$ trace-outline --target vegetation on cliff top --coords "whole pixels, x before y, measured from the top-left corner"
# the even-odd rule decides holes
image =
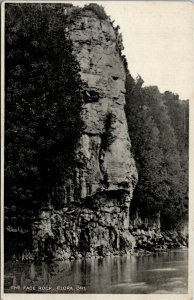
[[[104,6],[99,5],[95,3],[90,3],[90,4],[83,6],[85,7],[81,10],[84,12],[85,11],[91,10],[90,11],[94,12],[99,19],[106,20],[108,17],[103,7]]]
[[[78,16],[88,16],[88,12],[92,12],[92,15],[96,16],[97,18],[101,20],[105,20],[109,18],[108,17],[103,7],[104,6],[99,5],[95,3],[90,3],[86,5],[85,4],[83,8],[77,7],[72,10],[71,15],[71,19],[76,18]],[[91,14],[90,15],[91,17]]]

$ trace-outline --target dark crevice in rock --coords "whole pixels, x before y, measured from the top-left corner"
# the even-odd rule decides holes
[[[84,91],[83,96],[84,101],[85,103],[89,103],[98,102],[99,100],[99,93],[97,91],[93,90],[87,91],[88,90]]]
[[[113,81],[114,80],[118,80],[120,78],[117,76],[112,76]]]

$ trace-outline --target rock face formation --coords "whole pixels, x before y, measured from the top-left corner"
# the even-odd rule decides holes
[[[85,127],[77,151],[77,166],[74,179],[70,178],[63,186],[64,194],[63,208],[41,211],[39,224],[34,224],[33,229],[34,250],[40,251],[42,240],[45,248],[51,250],[58,259],[64,259],[73,256],[109,255],[110,254],[130,251],[134,246],[135,240],[129,232],[129,211],[130,203],[137,178],[137,173],[133,157],[130,150],[131,146],[124,109],[125,101],[125,70],[121,56],[118,51],[119,43],[116,33],[109,19],[101,21],[93,11],[87,11],[73,19],[69,11],[70,25],[65,29],[73,43],[74,51],[81,68],[81,77],[87,86],[84,94],[83,117]]]

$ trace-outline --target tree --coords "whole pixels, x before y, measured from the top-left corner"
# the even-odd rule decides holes
[[[82,129],[81,111],[82,105],[82,91],[84,87],[81,81],[79,73],[79,65],[72,53],[72,44],[64,30],[66,23],[66,17],[62,12],[63,5],[49,4],[6,4],[5,27],[5,145],[5,201],[7,221],[6,225],[19,225],[29,227],[33,218],[33,212],[51,203],[55,205],[57,201],[55,194],[56,187],[62,184],[69,176],[74,177],[73,169],[76,163],[74,154]],[[17,222],[13,222],[13,215]]]
[[[134,194],[132,202],[132,210],[139,209],[143,217],[153,216],[161,209],[162,203],[162,199],[166,197],[166,192],[161,190],[162,173],[163,174],[161,167],[162,159],[162,152],[159,146],[159,131],[153,117],[150,109],[145,102],[143,91],[137,80],[137,84],[128,77],[126,84],[127,95],[126,96],[126,113],[128,124],[129,134],[132,144],[132,149],[135,159],[138,172],[138,182]],[[131,81],[133,85],[130,85]]]
[[[157,87],[151,87],[141,88],[142,82],[141,77],[138,77],[136,81],[128,74],[126,82],[126,114],[128,123],[129,133],[132,143],[132,149],[136,162],[139,175],[139,179],[135,190],[132,202],[132,210],[134,211],[138,209],[143,217],[153,217],[157,212],[161,212],[161,223],[163,228],[172,228],[181,224],[184,214],[184,174],[182,169],[180,156],[177,145],[177,141],[174,129],[171,123],[167,108],[163,100],[163,96],[159,91]]]
[[[188,100],[186,101],[180,100],[178,95],[168,91],[166,91],[163,95],[163,101],[165,104],[168,110],[168,112],[171,122],[177,141],[177,148],[179,152],[180,156],[180,162],[182,170],[183,175],[182,178],[183,183],[182,186],[182,190],[184,197],[184,205],[185,219],[189,218],[188,217],[188,163],[189,159],[188,155],[189,139],[189,109]]]

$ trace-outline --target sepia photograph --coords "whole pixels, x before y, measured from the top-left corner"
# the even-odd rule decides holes
[[[166,294],[163,298],[176,294],[174,299],[187,299],[192,288],[189,284],[189,275],[191,252],[189,185],[189,114],[192,95],[193,65],[193,5],[188,1],[4,1],[1,8],[1,147],[1,154],[2,262],[2,299],[23,299],[21,294],[32,294],[43,297],[48,296],[87,294],[105,294],[103,299],[120,294],[133,298],[141,294]]]

